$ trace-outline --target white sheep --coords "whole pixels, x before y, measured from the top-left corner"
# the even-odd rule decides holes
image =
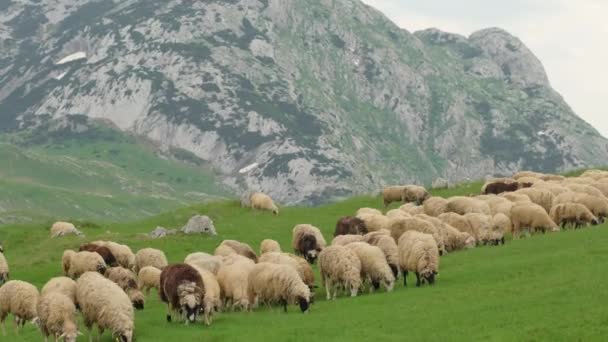
[[[373,246],[365,242],[355,242],[345,246],[347,248],[355,252],[361,262],[361,277],[370,284],[369,288],[371,292],[380,288],[380,285],[383,285],[387,292],[391,292],[393,289],[395,281],[395,277],[387,261],[384,253],[379,247]]]
[[[362,208],[358,209],[355,216],[358,217],[361,215],[367,215],[365,214],[376,215],[383,215],[383,213],[379,210],[378,209],[363,207],[365,208]]]
[[[578,228],[584,225],[595,225],[599,224],[599,219],[584,205],[576,203],[564,203],[560,204],[557,204],[552,207],[550,214],[551,219],[557,224],[565,228],[567,224],[571,224]]]
[[[430,193],[422,186],[412,185],[407,185],[403,187],[402,197],[402,201],[406,203],[414,203],[420,206],[430,197]]]
[[[393,202],[399,202],[403,200],[403,194],[404,186],[389,186],[384,188],[382,193],[384,206],[386,207]]]
[[[222,308],[221,289],[218,281],[215,275],[211,272],[206,269],[199,267],[195,265],[190,265],[198,271],[201,276],[205,289],[205,293],[203,299],[204,321],[206,325],[211,325],[213,318],[213,313],[221,310]]]
[[[105,277],[114,282],[123,289],[130,299],[133,305],[136,309],[140,310],[144,309],[145,302],[145,298],[143,294],[139,289],[136,275],[130,270],[119,266],[119,267],[108,268],[104,275]]]
[[[415,272],[417,280],[416,285],[418,288],[421,284],[421,280],[425,281],[432,286],[435,281],[435,277],[438,273],[439,265],[439,255],[437,246],[435,241],[431,235],[415,231],[406,231],[399,239],[398,243],[400,263],[400,267],[403,273],[404,281],[404,286],[407,286],[407,278],[408,272]]]
[[[552,221],[545,209],[539,205],[532,203],[522,203],[514,206],[512,210],[511,218],[513,225],[513,238],[515,239],[519,238],[520,231],[527,227],[530,231],[535,230],[540,230],[544,232],[548,230],[551,231],[559,231],[559,228],[556,223]]]
[[[0,253],[0,286],[9,280],[10,276],[10,272],[8,263],[3,253],[1,251]]]
[[[4,322],[8,314],[12,313],[15,318],[16,331],[19,335],[19,329],[29,321],[38,326],[39,322],[37,311],[37,306],[39,298],[39,293],[36,287],[26,282],[17,280],[12,280],[4,284],[0,289],[0,325],[4,336],[6,336]]]
[[[351,297],[356,297],[362,282],[361,277],[361,262],[354,252],[343,246],[330,246],[322,250],[319,256],[319,265],[322,282],[326,290],[327,300],[336,299],[338,288],[343,288],[350,292]]]
[[[237,254],[248,258],[257,263],[257,256],[255,252],[248,244],[235,240],[224,240],[216,249],[214,253],[217,256],[227,256],[231,254]]]
[[[296,270],[288,265],[262,262],[255,265],[249,274],[248,281],[248,289],[249,301],[253,307],[257,307],[260,302],[269,304],[278,302],[282,304],[286,313],[287,311],[287,305],[291,303],[298,303],[302,312],[306,312],[310,306],[311,294],[309,287],[303,282]]]
[[[554,197],[553,192],[542,188],[531,188],[521,189],[515,192],[517,194],[523,194],[527,196],[534,203],[544,208],[547,213],[549,213],[553,204]]]
[[[363,220],[369,232],[381,230],[386,228],[386,226],[390,220],[390,218],[381,214],[375,214],[366,212],[362,212],[364,213],[357,214],[357,218]],[[408,214],[405,211],[404,214]]]
[[[260,247],[260,255],[270,252],[281,252],[281,248],[279,243],[275,240],[269,239],[265,239],[261,242]]]
[[[131,342],[133,338],[134,328],[134,310],[131,301],[125,292],[116,284],[110,280],[95,272],[85,272],[77,281],[77,301],[84,319],[84,323],[89,331],[90,341],[92,338],[92,329],[94,325],[98,325],[99,335],[103,334],[104,330],[110,330],[113,338],[119,339],[122,342]]]
[[[447,208],[448,201],[444,198],[440,197],[431,197],[426,200],[423,204],[424,213],[430,216],[436,217],[446,212]]]
[[[74,302],[69,298],[60,292],[48,292],[40,297],[37,308],[40,330],[45,338],[45,342],[48,341],[48,336],[52,335],[56,341],[62,339],[66,342],[75,342],[77,338],[81,334],[78,330],[78,326],[76,318],[76,308]]]
[[[244,311],[248,311],[250,303],[248,297],[248,289],[247,280],[250,272],[255,264],[252,260],[236,254],[226,256],[217,274],[217,279],[221,289],[224,305],[224,307],[233,309],[240,308]]]
[[[258,210],[264,210],[271,211],[275,215],[279,215],[279,209],[275,204],[271,197],[263,193],[257,192],[252,194],[251,193],[250,202],[252,208]]]
[[[394,239],[390,236],[390,232],[386,230],[380,230],[382,231],[372,232],[364,235],[364,242],[367,242],[369,244],[380,248],[384,254],[387,262],[396,280],[399,274],[399,266],[398,248],[396,243]]]
[[[288,253],[276,252],[269,252],[271,253],[266,253],[260,257],[260,262],[264,262],[276,264],[282,264],[287,265],[295,269],[298,273],[304,283],[312,290],[314,287],[314,274],[312,268],[305,259]]]
[[[364,240],[364,236],[357,234],[349,234],[345,235],[339,235],[333,238],[331,244],[332,245],[341,245],[343,246],[353,242],[360,242]]]
[[[51,227],[50,232],[51,230],[51,238],[55,238],[64,236],[68,235],[72,235],[83,236],[83,235],[72,223],[66,222],[55,222]]]
[[[443,233],[436,227],[431,223],[425,220],[415,217],[410,218],[398,219],[392,220],[388,227],[394,240],[398,241],[401,235],[405,232],[410,230],[414,230],[425,233],[432,234],[436,241],[440,254],[445,253],[445,245],[443,239]]]
[[[160,278],[161,270],[155,267],[151,266],[147,266],[140,269],[138,275],[138,287],[140,291],[146,291],[146,295],[149,295],[151,288],[155,288],[158,292],[160,288]]]
[[[157,268],[161,270],[168,265],[167,257],[166,257],[165,253],[161,250],[150,248],[145,248],[138,251],[135,256],[135,265],[134,272],[138,273],[140,269],[147,266],[152,266]]]
[[[223,260],[222,256],[211,255],[207,253],[201,252],[190,253],[184,260],[184,263],[190,264],[190,265],[205,269],[213,273],[213,274],[217,274],[222,264]]]
[[[76,305],[76,283],[73,279],[66,277],[56,277],[52,278],[45,284],[40,293],[41,296],[44,296],[49,293],[55,292],[60,293],[64,295],[70,299]]]
[[[326,242],[321,232],[318,228],[308,224],[298,224],[293,228],[292,235],[292,246],[296,254],[304,257],[309,263],[314,264],[319,252],[326,246]]]
[[[413,203],[408,203],[399,207],[399,211],[400,210],[411,216],[412,216],[425,213],[424,212],[424,207],[422,206],[417,205]]]
[[[480,213],[488,215],[491,215],[491,210],[488,204],[483,201],[469,197],[458,196],[449,198],[447,203],[446,212],[452,212],[457,214],[464,215],[468,213]]]
[[[66,251],[63,257],[68,259],[63,260],[63,265],[69,265],[67,272],[67,276],[73,279],[77,278],[81,275],[86,272],[92,271],[96,271],[103,274],[106,271],[107,267],[103,259],[98,253],[85,251],[73,253]]]

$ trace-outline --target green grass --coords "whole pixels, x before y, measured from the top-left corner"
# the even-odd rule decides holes
[[[339,298],[334,302],[326,302],[322,287],[317,290],[316,301],[310,313],[303,316],[295,306],[286,315],[278,309],[257,311],[252,313],[220,313],[211,327],[170,324],[165,322],[165,306],[159,301],[155,292],[147,298],[146,309],[136,313],[136,336],[138,341],[197,340],[221,341],[247,339],[251,341],[276,340],[282,341],[325,340],[401,340],[405,338],[421,340],[600,340],[608,334],[608,299],[606,265],[608,261],[608,230],[606,226],[581,230],[534,236],[530,238],[508,242],[506,246],[481,248],[453,253],[441,259],[440,274],[435,287],[404,288],[401,281],[393,293],[364,294],[356,298]],[[94,222],[77,222],[87,236],[85,240],[74,236],[52,240],[48,238],[49,223],[1,227],[0,233],[11,268],[12,278],[26,280],[40,287],[50,278],[60,274],[60,260],[63,249],[76,247],[85,241],[102,238],[129,244],[135,250],[149,246],[164,250],[171,262],[179,262],[189,253],[196,251],[211,251],[224,239],[236,239],[249,243],[256,249],[263,238],[275,238],[285,250],[290,250],[291,228],[298,223],[311,223],[321,228],[325,236],[330,239],[335,222],[339,216],[351,214],[359,207],[380,207],[380,198],[359,197],[318,208],[283,208],[279,217],[242,208],[236,201],[216,202],[184,208],[133,223],[109,224]],[[215,222],[218,233],[216,237],[179,235],[159,240],[148,240],[143,235],[158,225],[179,229],[193,214],[208,214]],[[19,338],[9,324],[7,341],[39,341],[40,333],[29,324]],[[479,182],[436,192],[439,196],[465,195],[479,190]],[[111,341],[105,334],[103,341]],[[409,277],[410,286],[415,280]]]

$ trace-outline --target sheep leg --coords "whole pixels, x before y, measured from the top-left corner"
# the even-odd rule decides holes
[[[324,281],[323,280],[326,291],[326,298],[327,300],[331,300],[331,288],[330,290],[331,284],[329,280],[326,281]],[[323,276],[322,278],[324,278]]]
[[[0,314],[0,325],[2,332],[3,336],[6,336],[5,324],[6,314],[2,313],[4,314]]]
[[[502,236],[501,241],[502,245],[505,245],[505,238],[503,237]]]
[[[98,327],[98,332],[97,341],[99,342],[101,339],[102,334],[103,336],[104,329],[99,326]]]
[[[421,286],[421,282],[419,272],[415,272],[416,277],[417,279],[416,283],[416,287],[420,287]]]
[[[15,328],[17,336],[18,334],[19,336],[20,330],[20,319],[17,317],[15,317],[15,319],[13,321]]]
[[[405,287],[407,287],[407,281],[408,271],[404,270],[403,272],[404,286]]]
[[[287,313],[287,300],[286,300],[282,298],[280,301],[280,303],[283,307],[284,313]]]
[[[169,324],[172,320],[171,309],[169,304],[167,307],[166,319],[168,323],[169,321]]]

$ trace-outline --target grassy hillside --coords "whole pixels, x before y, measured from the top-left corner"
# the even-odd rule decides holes
[[[65,136],[66,131],[37,138],[34,133],[26,137],[3,137],[0,141],[0,213],[0,224],[53,217],[80,219],[87,218],[108,221],[115,221],[139,219],[209,199],[216,199],[226,193],[215,181],[213,173],[205,165],[188,164],[168,157],[159,158],[158,152],[133,138],[124,135],[106,127],[97,126],[84,133]],[[197,162],[193,156],[181,155],[178,150],[175,155]]]
[[[279,309],[258,311],[251,313],[225,313],[217,315],[212,327],[188,326],[165,322],[165,306],[160,303],[155,293],[148,298],[145,311],[136,312],[136,336],[138,341],[199,341],[242,340],[245,336],[248,341],[361,340],[476,340],[599,340],[608,335],[608,274],[604,272],[608,263],[608,226],[542,235],[516,241],[508,241],[505,246],[480,248],[452,253],[442,258],[439,279],[434,287],[404,288],[401,281],[393,293],[364,294],[356,298],[339,298],[334,302],[326,302],[323,287],[317,290],[316,301],[310,313],[303,316],[293,305],[287,315]],[[353,213],[359,206],[379,207],[381,202],[378,198],[361,197],[318,208],[283,208],[279,217],[242,208],[235,202],[217,202],[181,209],[133,223],[120,224],[88,223],[83,228],[87,238],[68,237],[52,240],[48,238],[48,225],[7,226],[0,228],[0,238],[4,244],[13,279],[23,279],[41,287],[50,277],[60,275],[60,260],[63,249],[75,248],[84,241],[100,238],[109,239],[128,244],[135,250],[148,246],[163,249],[172,263],[180,261],[189,253],[196,251],[212,252],[223,239],[237,239],[249,243],[256,249],[263,238],[277,239],[285,251],[290,251],[291,229],[296,223],[311,223],[321,228],[326,238],[330,239],[337,217]],[[151,241],[142,236],[158,225],[179,228],[195,213],[208,214],[215,222],[219,236],[177,236]],[[21,337],[16,337],[9,325],[7,341],[39,341],[41,337],[32,325],[28,325]],[[446,195],[466,194],[480,189],[478,183],[442,192]],[[409,283],[414,284],[414,277],[410,275]],[[105,334],[103,341],[111,341]]]

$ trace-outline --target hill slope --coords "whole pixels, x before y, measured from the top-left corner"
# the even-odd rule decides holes
[[[597,131],[577,117],[550,85],[541,63],[517,38],[499,29],[486,29],[465,37],[433,30],[411,33],[396,26],[380,13],[357,0],[217,0],[210,1],[172,0],[123,1],[57,0],[50,1],[4,2],[0,5],[0,128],[14,130],[72,114],[107,119],[124,131],[147,137],[165,149],[176,147],[192,152],[219,171],[223,182],[235,190],[246,188],[266,191],[282,203],[316,203],[339,195],[375,191],[384,183],[429,182],[439,177],[455,180],[505,173],[522,168],[551,171],[601,164],[608,159],[608,143]],[[261,165],[242,178],[236,171],[255,162]]]
[[[326,340],[333,341],[379,339],[385,341],[402,341],[405,337],[418,340],[599,340],[608,333],[606,301],[608,276],[604,271],[608,258],[608,225],[598,227],[536,236],[516,241],[508,240],[506,246],[481,248],[451,253],[441,259],[440,274],[434,287],[404,288],[401,282],[392,293],[363,294],[356,298],[340,298],[331,302],[325,301],[324,288],[317,289],[316,301],[308,315],[301,315],[295,306],[290,306],[288,315],[276,310],[260,309],[253,313],[222,313],[217,315],[211,327],[165,322],[165,309],[154,292],[147,299],[145,311],[136,311],[136,337],[138,341],[178,340],[238,340],[246,336],[249,341],[297,341]],[[241,208],[236,202],[222,202],[186,208],[134,223],[89,225],[83,229],[87,236],[86,240],[75,237],[48,239],[48,226],[37,225],[2,227],[0,231],[13,278],[27,280],[41,287],[48,278],[59,275],[62,250],[75,247],[83,242],[103,238],[129,244],[135,250],[148,246],[163,249],[171,262],[181,261],[189,252],[200,251],[212,252],[223,239],[236,239],[249,243],[256,249],[263,238],[277,239],[285,251],[290,251],[291,229],[297,223],[309,222],[321,228],[326,238],[330,238],[337,217],[352,214],[359,206],[378,207],[381,199],[362,197],[318,208],[284,208],[278,217]],[[214,219],[219,235],[212,237],[176,235],[165,239],[149,241],[139,236],[157,226],[180,227],[195,213],[208,214]],[[10,341],[40,341],[39,331],[28,324],[20,339],[8,328]],[[452,190],[449,195],[468,194],[474,187],[478,192],[480,184]],[[413,284],[414,276],[410,275],[409,283]],[[106,334],[104,341],[111,341]]]

